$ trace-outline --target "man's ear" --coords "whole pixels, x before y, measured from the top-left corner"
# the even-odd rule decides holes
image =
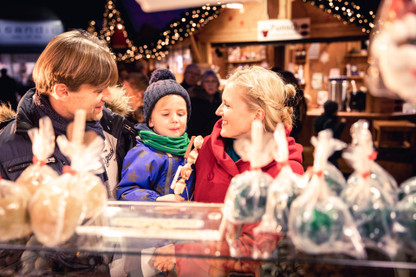
[[[53,88],[53,96],[58,99],[65,99],[69,95],[68,91],[68,87],[64,84],[60,83],[59,84],[55,84]]]

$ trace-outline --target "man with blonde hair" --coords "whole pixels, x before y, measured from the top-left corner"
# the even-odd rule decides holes
[[[135,144],[135,132],[130,123],[123,117],[110,111],[104,106],[105,102],[112,102],[109,88],[118,84],[118,72],[115,57],[103,41],[83,30],[74,30],[57,35],[49,42],[37,61],[33,71],[33,79],[37,88],[30,89],[22,98],[19,104],[16,116],[0,125],[0,174],[3,179],[16,180],[25,168],[32,164],[32,144],[27,131],[35,127],[39,128],[39,119],[46,116],[51,119],[56,137],[60,135],[67,135],[67,126],[74,120],[75,112],[79,109],[86,110],[86,131],[93,131],[104,139],[105,145],[102,157],[105,172],[98,175],[106,185],[109,199],[114,199],[115,188],[118,183],[123,159],[126,153]],[[57,146],[53,153],[46,163],[60,174],[64,166],[70,164],[68,158],[63,155]],[[81,256],[70,269],[76,271],[77,267],[87,272],[95,272],[96,265],[87,257],[85,262]],[[54,259],[54,264],[63,264],[59,252]],[[101,255],[96,263],[102,263]]]
[[[118,79],[118,72],[115,58],[105,43],[94,36],[84,31],[75,30],[60,34],[51,40],[37,61],[33,71],[33,77],[36,87],[28,91],[22,98],[15,118],[3,123],[0,133],[0,173],[3,179],[16,180],[24,169],[32,163],[32,145],[27,133],[30,128],[39,127],[39,121],[41,117],[47,116],[51,119],[56,136],[66,134],[68,124],[73,121],[76,109],[86,109],[86,130],[92,130],[105,139],[104,162],[106,172],[100,176],[106,184],[110,199],[113,198],[112,191],[118,182],[122,161],[127,150],[133,146],[135,133],[133,129],[124,118],[111,112],[103,104],[112,100],[108,87],[117,85]],[[60,174],[64,165],[71,163],[55,146],[55,152],[48,160],[48,164]]]

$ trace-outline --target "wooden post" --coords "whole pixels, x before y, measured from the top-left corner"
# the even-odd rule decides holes
[[[200,63],[202,59],[196,42],[193,33],[191,36],[190,34],[191,50],[193,54],[193,63]]]

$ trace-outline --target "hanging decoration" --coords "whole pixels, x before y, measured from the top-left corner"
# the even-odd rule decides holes
[[[376,14],[379,3],[379,1],[365,1],[337,0],[301,0],[305,3],[309,3],[321,9],[329,14],[331,14],[335,17],[340,20],[345,24],[351,23],[356,25],[362,28],[362,32],[369,34],[374,27],[374,21],[376,17]]]
[[[172,22],[160,33],[158,39],[150,43],[136,46],[129,37],[125,28],[124,22],[115,6],[115,0],[108,0],[106,4],[103,16],[103,24],[102,28],[98,33],[96,21],[90,21],[87,31],[105,40],[116,55],[117,61],[126,62],[133,62],[142,59],[155,59],[160,60],[168,54],[169,48],[176,43],[189,37],[205,25],[210,21],[218,17],[220,10],[223,6],[214,6],[206,5],[199,8],[189,9],[181,15],[179,19]],[[125,44],[125,48],[120,46]],[[114,40],[116,36],[117,41]]]

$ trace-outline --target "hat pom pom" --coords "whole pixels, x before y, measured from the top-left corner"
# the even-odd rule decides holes
[[[171,79],[176,81],[176,78],[170,70],[166,69],[156,69],[152,74],[150,79],[149,84],[162,80],[167,80]]]

